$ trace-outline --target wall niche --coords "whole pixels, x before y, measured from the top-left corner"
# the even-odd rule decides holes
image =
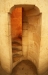
[[[28,59],[28,60],[32,61],[35,65],[37,68],[38,66],[39,58],[40,48],[41,34],[41,18],[42,14],[40,12],[39,8],[34,5],[14,5],[10,10],[10,15],[11,29],[11,33],[12,47],[12,52],[13,62],[14,66],[18,64],[17,63],[21,62],[20,61]]]

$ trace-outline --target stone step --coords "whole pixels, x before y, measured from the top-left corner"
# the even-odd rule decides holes
[[[12,46],[12,50],[18,50],[18,51],[22,50],[22,46],[18,46],[14,45]]]
[[[23,55],[18,54],[14,54],[13,57],[21,57]]]
[[[19,49],[13,49],[12,52],[13,53],[19,52],[23,50]]]
[[[17,52],[13,52],[13,55],[17,54],[22,55],[23,52],[21,51],[15,51]]]
[[[13,62],[15,62],[19,60],[23,55],[22,55],[17,54],[13,55]]]
[[[22,46],[22,40],[18,40],[14,39],[12,42],[12,46],[15,45]]]
[[[13,68],[20,62],[24,59],[23,55],[22,57],[17,60],[18,59],[15,60],[14,58],[15,62],[13,62]]]

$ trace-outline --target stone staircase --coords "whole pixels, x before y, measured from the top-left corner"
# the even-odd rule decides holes
[[[20,62],[21,59],[22,61],[23,56],[22,45],[22,41],[17,39],[17,40],[14,39],[12,43],[12,54],[14,66],[16,65],[16,63]]]

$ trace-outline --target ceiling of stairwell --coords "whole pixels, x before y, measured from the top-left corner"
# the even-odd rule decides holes
[[[40,10],[38,9],[39,8],[34,5],[14,5],[10,10],[10,14],[15,8],[20,7],[22,7],[27,14],[28,15],[32,15],[30,14],[34,15],[38,15],[40,12]]]

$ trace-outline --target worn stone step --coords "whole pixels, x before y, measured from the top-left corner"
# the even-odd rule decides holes
[[[15,60],[14,58],[15,62],[13,62],[13,68],[20,62],[24,59],[23,55],[22,57],[17,60],[18,59]]]
[[[13,49],[12,52],[13,53],[19,52],[23,50],[19,49]]]
[[[12,42],[12,46],[15,45],[21,46],[22,44],[22,40],[18,40],[14,39]]]
[[[18,51],[22,50],[22,46],[18,46],[14,45],[12,46],[12,50],[18,50]]]
[[[23,55],[22,55],[17,54],[13,55],[13,62],[15,62],[19,60]]]
[[[12,53],[14,54],[12,55],[18,54],[22,55],[22,51],[17,51]]]
[[[23,55],[18,54],[14,54],[13,57],[21,57]]]

